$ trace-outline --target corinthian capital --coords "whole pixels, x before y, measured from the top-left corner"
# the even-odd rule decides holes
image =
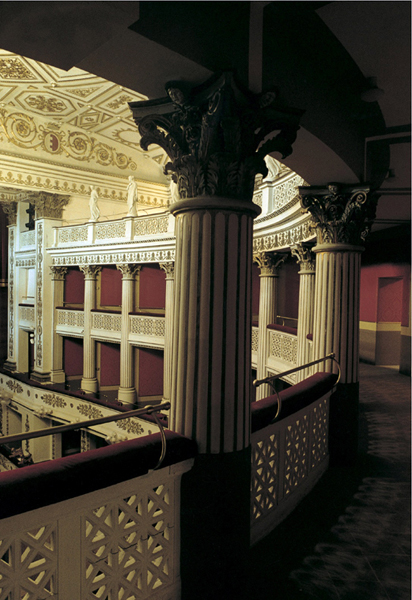
[[[68,268],[69,267],[52,265],[51,267],[50,265],[51,276],[52,274],[52,280],[56,280],[60,281],[64,280],[68,270]]]
[[[30,203],[34,204],[36,212],[36,218],[53,218],[58,219],[62,218],[63,208],[69,203],[70,197],[46,192],[31,192],[28,196]]]
[[[166,279],[173,279],[174,277],[174,262],[167,262],[165,263],[159,263],[160,268],[165,271],[166,275]]]
[[[330,184],[324,187],[300,187],[301,202],[305,212],[311,212],[317,234],[317,244],[330,244],[339,243],[355,245],[360,245],[366,238],[370,230],[376,211],[377,197],[370,195],[370,187],[363,185],[353,186],[337,184]]]
[[[133,279],[138,272],[140,271],[141,267],[141,265],[133,264],[120,264],[116,265],[118,270],[120,270],[123,276],[123,279]]]
[[[258,264],[260,271],[260,276],[273,277],[278,275],[278,269],[281,265],[286,259],[286,254],[263,252],[253,255],[253,261]]]
[[[181,82],[171,82],[166,86],[167,97],[156,100],[132,102],[130,106],[141,137],[140,145],[145,151],[150,144],[157,144],[165,150],[171,160],[165,167],[165,173],[171,172],[173,181],[177,184],[180,199],[192,198],[205,195],[251,201],[256,173],[266,176],[268,172],[264,159],[268,153],[278,151],[284,158],[292,152],[292,144],[295,140],[302,111],[282,108],[277,102],[275,93],[255,94],[237,88],[232,72],[226,72],[218,76],[214,76],[204,84],[190,89]],[[273,132],[279,133],[262,143]]]
[[[7,201],[9,202],[0,202],[0,204],[4,212],[7,216],[9,226],[10,225],[14,225],[16,224],[17,216],[17,202],[11,201]]]
[[[298,263],[302,271],[315,271],[315,267],[316,263],[315,257],[310,247],[300,243],[295,245],[291,246],[291,255],[296,257]]]
[[[95,279],[100,271],[101,271],[102,267],[98,265],[81,265],[82,266],[79,266],[80,270],[84,273],[85,277],[85,279]]]

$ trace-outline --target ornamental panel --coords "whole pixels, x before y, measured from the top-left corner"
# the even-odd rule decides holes
[[[68,227],[58,228],[58,243],[60,244],[77,242],[88,241],[88,227],[83,225],[83,226]]]
[[[264,516],[277,505],[278,501],[279,471],[279,448],[278,433],[273,433],[252,446],[252,488],[251,519],[252,523]]]
[[[122,238],[126,236],[126,223],[123,221],[115,221],[105,224],[100,224],[96,225],[95,231],[95,235],[96,239],[109,239]]]
[[[134,238],[144,235],[150,235],[163,233],[167,233],[168,229],[169,220],[169,216],[163,216],[159,217],[156,217],[137,219],[134,222]]]
[[[82,600],[96,600],[96,598],[147,598],[173,583],[173,561],[174,529],[168,525],[173,522],[173,509],[174,499],[173,488],[167,484],[152,487],[146,490],[90,510],[82,519],[83,579],[84,584]]]
[[[64,326],[82,328],[84,327],[84,315],[83,311],[66,310],[62,309],[57,309],[57,326]]]
[[[309,451],[309,419],[308,414],[304,414],[292,424],[287,427],[285,434],[285,465],[284,488],[284,496],[291,494],[308,475]]]
[[[131,316],[131,333],[144,336],[164,337],[165,333],[165,321],[164,317],[151,317],[135,316]]]
[[[328,432],[329,416],[328,403],[327,399],[323,399],[312,409],[311,432],[310,465],[310,469],[313,469],[325,459],[328,453]]]
[[[15,598],[31,600],[40,600],[55,597],[57,592],[57,523],[51,523],[20,534],[10,539],[0,539],[0,600],[10,600]]]
[[[105,331],[120,332],[121,330],[121,314],[96,313],[92,313],[92,329],[96,329]]]
[[[275,330],[270,330],[270,345],[269,356],[282,361],[295,365],[297,361],[297,337],[292,335],[283,333]]]
[[[20,248],[22,248],[35,245],[35,231],[33,230],[31,231],[21,232],[20,235]]]
[[[251,336],[252,351],[253,353],[257,353],[258,352],[259,338],[259,328],[257,327],[252,327],[252,338]]]

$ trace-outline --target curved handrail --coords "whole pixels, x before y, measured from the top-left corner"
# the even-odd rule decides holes
[[[151,412],[152,416],[156,423],[159,428],[159,431],[161,436],[162,448],[160,457],[156,465],[153,469],[154,470],[159,469],[166,455],[166,439],[164,429],[162,425],[155,412]],[[147,409],[152,408],[150,405],[145,407]],[[170,407],[170,403],[168,403],[169,405],[169,409]]]
[[[275,380],[281,378],[298,371],[309,367],[324,361],[329,360],[336,362],[338,369],[338,378],[335,385],[339,383],[341,376],[341,369],[339,363],[335,357],[335,353],[331,353],[324,357],[310,362],[305,364],[280,373],[269,377],[258,380],[257,379],[253,381],[253,386],[258,387],[264,383],[270,383]]]

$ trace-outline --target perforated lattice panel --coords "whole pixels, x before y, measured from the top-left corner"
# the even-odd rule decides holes
[[[252,522],[266,515],[278,502],[279,453],[278,444],[278,438],[277,434],[272,434],[265,439],[254,444],[252,448],[252,495],[251,516]]]
[[[0,600],[41,600],[58,597],[56,586],[57,554],[56,547],[56,524],[50,524],[21,534],[11,539],[0,539]]]
[[[312,426],[311,444],[310,467],[312,469],[314,468],[325,459],[328,453],[328,423],[329,419],[328,408],[328,403],[326,399],[324,399],[314,407],[312,413]]]
[[[292,492],[308,474],[308,466],[309,454],[308,449],[309,442],[308,438],[309,424],[308,415],[304,415],[298,419],[291,425],[286,428],[285,437],[285,466],[284,489],[284,497]]]
[[[173,575],[173,543],[174,529],[168,525],[172,522],[172,512],[169,486],[160,485],[148,491],[126,497],[122,501],[110,503],[96,508],[83,517],[84,590],[81,600],[92,600],[106,598],[133,600],[149,597],[163,587],[172,583]]]

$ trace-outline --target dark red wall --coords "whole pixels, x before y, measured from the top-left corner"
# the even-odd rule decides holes
[[[139,396],[163,395],[163,352],[159,350],[139,348]]]
[[[100,345],[100,386],[115,386],[120,384],[120,344],[102,343]]]
[[[64,337],[63,340],[64,362],[64,369],[66,376],[74,376],[83,374],[83,340],[75,338]]]
[[[278,302],[277,315],[298,318],[299,290],[299,266],[293,257],[288,257],[286,261],[279,267],[278,288]]]
[[[0,256],[1,260],[0,265],[0,284],[7,282],[8,260],[8,239],[7,218],[2,209],[0,207]]]
[[[121,306],[122,298],[122,273],[114,266],[103,266],[101,273],[101,285],[100,302],[101,306]]]
[[[139,291],[139,308],[154,308],[165,309],[165,293],[166,289],[165,274],[163,270],[157,265],[143,265],[140,272]]]
[[[253,262],[252,269],[252,319],[258,319],[259,311],[259,306],[260,284],[260,270],[257,264]]]
[[[65,277],[64,292],[64,302],[71,304],[84,304],[84,275],[78,268],[74,267],[69,267],[67,273]]]
[[[361,272],[360,303],[360,320],[369,322],[388,321],[398,322],[401,321],[403,326],[408,326],[409,322],[410,271],[410,266],[406,264],[381,264],[362,267]],[[380,301],[378,309],[378,297]]]

